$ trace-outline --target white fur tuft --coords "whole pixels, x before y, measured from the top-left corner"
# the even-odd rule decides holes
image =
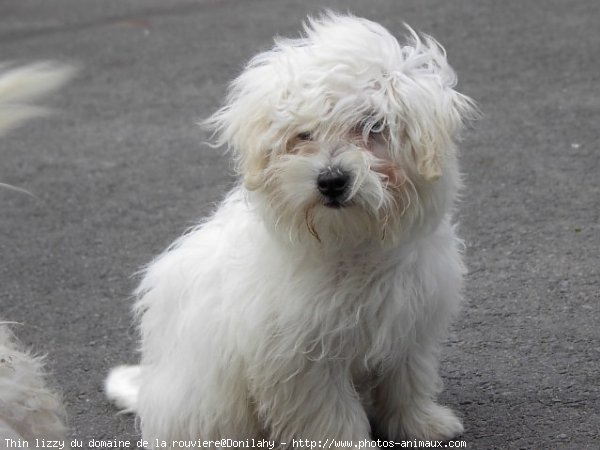
[[[0,66],[0,136],[15,128],[28,119],[47,114],[48,110],[35,104],[39,99],[57,89],[67,82],[74,74],[76,70],[73,66],[49,61],[45,61],[19,67],[12,67]]]
[[[119,408],[126,412],[135,412],[137,408],[138,396],[140,385],[141,370],[139,366],[119,366],[111,370],[105,382],[105,392],[108,398]]]

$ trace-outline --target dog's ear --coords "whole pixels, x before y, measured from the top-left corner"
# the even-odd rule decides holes
[[[409,155],[417,174],[427,181],[433,181],[441,177],[444,169],[444,161],[454,149],[454,142],[466,119],[477,117],[476,109],[472,100],[454,90],[456,83],[456,75],[447,62],[445,50],[432,38],[426,35],[422,38],[409,28],[412,35],[412,45],[403,48],[404,58],[404,68],[392,75],[391,89],[399,110],[399,121],[402,123],[400,141],[409,145]]]
[[[404,132],[404,139],[410,143],[410,151],[417,173],[426,181],[434,181],[442,176],[444,165],[444,160],[450,152],[454,152],[454,142],[463,125],[465,118],[470,117],[474,114],[471,100],[449,87],[447,87],[433,94],[436,98],[430,97],[428,106],[426,96],[421,104],[406,112]]]
[[[268,165],[270,152],[265,148],[256,148],[254,149],[247,149],[242,155],[238,163],[243,174],[244,186],[249,190],[255,190],[259,188],[263,185],[265,179],[264,172]]]
[[[417,139],[409,139],[411,143],[411,154],[418,174],[423,177],[426,181],[434,181],[442,176],[442,164],[440,150],[434,139],[430,133],[424,133]]]
[[[272,99],[275,89],[267,80],[273,78],[268,66],[257,64],[252,60],[246,69],[230,86],[226,102],[221,108],[202,124],[211,131],[215,146],[226,145],[233,153],[236,171],[243,179],[245,187],[250,190],[257,190],[264,182],[264,172],[269,163],[272,146],[275,141],[271,115],[272,109]]]
[[[216,146],[226,145],[233,153],[236,173],[242,177],[245,187],[250,190],[256,190],[264,183],[264,171],[268,166],[270,150],[265,141],[269,130],[269,123],[261,116],[260,105],[256,104],[254,108],[247,104],[247,100],[237,98],[224,106],[203,123],[212,130]]]

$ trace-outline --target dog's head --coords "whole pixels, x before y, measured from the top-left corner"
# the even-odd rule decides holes
[[[277,39],[274,48],[253,58],[242,73],[231,85],[226,104],[206,122],[215,132],[218,144],[226,144],[233,150],[238,169],[253,200],[269,222],[292,239],[317,241],[325,245],[349,245],[372,240],[394,243],[434,228],[451,206],[460,182],[454,142],[466,116],[473,111],[472,101],[454,90],[455,74],[447,62],[443,48],[432,38],[419,36],[409,28],[409,43],[403,46],[383,27],[365,19],[329,13],[318,19],[309,19],[305,27],[305,36],[298,39]]]

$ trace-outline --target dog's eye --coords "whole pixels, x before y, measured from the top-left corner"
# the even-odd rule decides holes
[[[297,135],[297,139],[301,141],[308,141],[312,140],[312,134],[309,132],[302,132]]]
[[[369,116],[364,119],[355,129],[358,134],[362,135],[365,139],[371,137],[375,137],[383,133],[386,127],[386,123],[384,119],[375,120],[374,116]]]
[[[369,135],[374,135],[382,133],[385,127],[385,123],[383,119],[381,119],[371,125],[369,131]]]

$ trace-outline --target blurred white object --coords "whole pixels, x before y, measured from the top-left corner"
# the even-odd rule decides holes
[[[33,104],[45,95],[59,88],[75,74],[75,67],[55,62],[37,62],[29,65],[17,67],[10,67],[0,65],[0,137],[26,120],[47,114],[48,109]]]

